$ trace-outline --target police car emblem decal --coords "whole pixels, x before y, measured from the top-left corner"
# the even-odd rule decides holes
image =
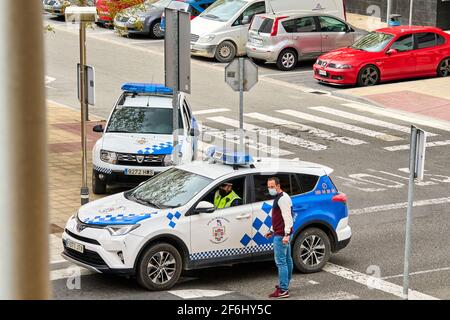
[[[211,242],[217,244],[222,243],[228,239],[226,236],[226,228],[225,224],[229,222],[227,219],[220,217],[213,219],[209,221],[208,226],[210,226],[212,231],[211,237],[212,236]]]
[[[136,140],[137,143],[142,145],[146,143],[147,141],[147,139],[145,138],[140,138]]]

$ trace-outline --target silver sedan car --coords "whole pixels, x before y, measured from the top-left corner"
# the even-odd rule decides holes
[[[322,14],[316,14],[308,12],[294,14],[265,14],[255,16],[250,27],[249,32],[248,41],[246,47],[247,55],[253,59],[256,63],[276,63],[280,70],[287,71],[291,70],[295,68],[299,60],[312,60],[324,53],[341,47],[345,47],[352,44],[368,32],[356,29],[347,23],[334,16]]]

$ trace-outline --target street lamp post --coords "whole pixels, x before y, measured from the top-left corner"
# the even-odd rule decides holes
[[[87,141],[86,122],[88,119],[87,82],[86,65],[86,23],[92,22],[96,22],[96,7],[85,7],[86,1],[82,0],[79,7],[70,7],[66,9],[66,20],[70,22],[79,22],[79,36],[80,58],[80,65],[78,70],[79,74],[79,92],[81,116],[81,137],[82,159],[82,182],[80,190],[81,204],[85,204],[89,202],[89,189],[87,183]]]

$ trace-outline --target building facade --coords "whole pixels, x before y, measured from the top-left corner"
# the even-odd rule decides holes
[[[450,0],[414,0],[413,19],[412,24],[417,25],[437,26],[445,30],[450,30]],[[386,21],[387,7],[387,0],[346,0],[346,7],[348,12],[366,15],[375,15],[381,17],[382,21]],[[409,21],[410,0],[391,0],[392,5],[391,14],[401,14],[401,21],[402,25],[407,25]]]

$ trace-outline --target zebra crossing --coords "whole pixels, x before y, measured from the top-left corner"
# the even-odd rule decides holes
[[[376,148],[389,152],[409,150],[409,137],[411,124],[420,125],[427,133],[427,147],[436,147],[450,145],[450,139],[439,140],[438,131],[450,131],[450,127],[440,121],[395,113],[388,110],[358,103],[342,103],[333,108],[322,106],[313,106],[299,111],[292,108],[276,108],[270,115],[259,112],[244,113],[245,144],[251,149],[274,156],[288,156],[293,155],[292,146],[299,150],[308,150],[316,152],[320,152],[339,147],[341,145],[353,147],[376,144]],[[226,129],[239,129],[239,121],[229,115],[230,109],[218,108],[214,112],[205,110],[195,111],[196,115],[203,115],[208,126],[201,124],[201,128],[206,134],[233,144],[239,144],[239,135],[236,130],[231,131]],[[203,141],[199,148],[205,148],[210,145]],[[285,145],[289,145],[288,150],[283,149]],[[279,143],[270,144],[274,140]],[[345,132],[344,136],[341,132]]]

